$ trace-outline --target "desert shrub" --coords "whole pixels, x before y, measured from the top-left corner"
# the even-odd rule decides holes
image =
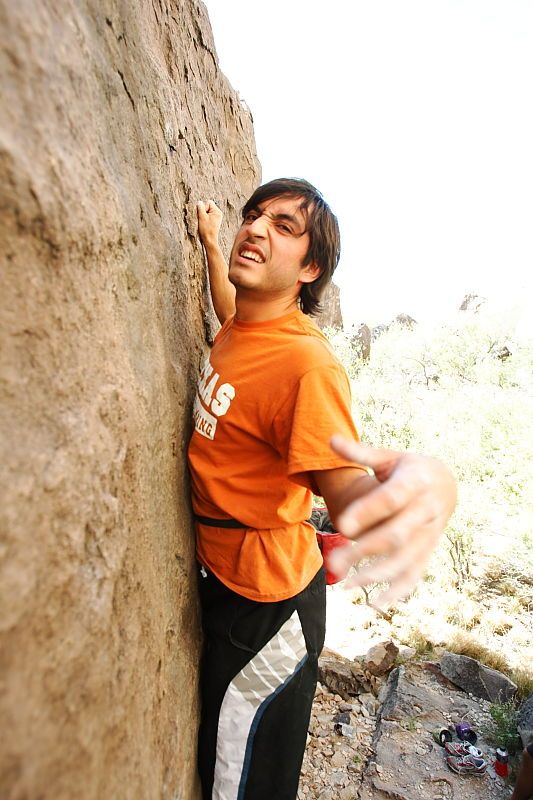
[[[472,557],[474,545],[474,536],[471,529],[471,520],[467,520],[463,526],[458,526],[453,519],[449,524],[445,532],[447,547],[454,579],[454,584],[457,588],[462,589],[471,576],[472,562]]]
[[[470,598],[466,598],[459,596],[458,602],[448,609],[445,617],[448,622],[456,625],[465,630],[470,630],[480,623],[482,612],[480,605],[474,600]]]
[[[521,749],[521,741],[517,729],[517,722],[518,712],[514,703],[509,702],[502,704],[495,704],[490,707],[490,714],[493,722],[483,731],[487,741],[497,747],[502,747],[507,749],[511,755]]]
[[[493,635],[501,636],[510,631],[513,626],[513,619],[511,614],[506,609],[493,607],[486,611],[483,617],[483,623],[485,628],[491,631]]]
[[[531,536],[530,521],[533,509],[526,487],[533,460],[529,443],[533,438],[533,416],[530,403],[532,346],[514,339],[512,325],[504,319],[466,314],[458,317],[456,324],[439,328],[419,326],[412,330],[394,325],[373,343],[370,361],[353,363],[353,350],[346,335],[337,332],[332,339],[333,346],[353,377],[354,416],[364,440],[377,447],[418,451],[441,458],[452,468],[460,483],[460,504],[448,531],[447,559],[452,569],[452,554],[458,558],[456,581],[460,584],[465,582],[472,551],[490,537],[499,537],[502,551],[517,543],[521,545]],[[507,343],[513,355],[503,360],[496,357],[501,343]]]
[[[533,692],[533,671],[529,668],[525,668],[519,667],[512,670],[510,677],[517,686],[517,698],[523,701],[527,699]]]
[[[426,635],[417,628],[415,626],[409,630],[404,642],[406,644],[415,650],[417,656],[427,656],[433,653],[434,649],[433,644],[427,637]]]
[[[427,592],[421,582],[416,593],[400,606],[394,621],[403,632],[405,642],[418,634],[430,644],[449,644],[455,635],[470,634],[470,654],[498,668],[527,668],[527,651],[533,605],[533,536],[531,529],[533,502],[526,486],[533,467],[533,411],[531,403],[533,349],[530,342],[515,336],[512,321],[481,314],[459,314],[455,323],[440,327],[420,325],[411,330],[394,325],[373,343],[369,362],[358,359],[349,338],[338,332],[331,341],[351,375],[355,420],[363,439],[373,446],[422,452],[438,457],[451,467],[459,482],[459,503],[427,571],[432,583]],[[465,598],[479,604],[479,612],[459,608]],[[510,357],[499,357],[505,344],[511,353]]]

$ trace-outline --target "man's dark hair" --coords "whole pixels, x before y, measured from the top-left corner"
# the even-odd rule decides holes
[[[243,220],[250,211],[257,209],[264,202],[272,199],[285,196],[301,198],[300,208],[307,217],[306,229],[310,237],[309,248],[303,262],[304,266],[314,263],[320,268],[320,275],[313,282],[303,284],[300,293],[301,310],[307,314],[317,314],[320,310],[320,300],[331,279],[340,257],[340,233],[337,219],[319,191],[306,180],[294,178],[287,179],[275,179],[257,188],[245,205],[242,211]]]

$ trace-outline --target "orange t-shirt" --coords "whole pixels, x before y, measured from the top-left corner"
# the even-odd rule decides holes
[[[313,528],[307,521],[312,511],[313,471],[354,465],[334,453],[328,444],[334,432],[358,439],[351,415],[350,381],[325,336],[309,318],[298,310],[278,319],[261,322],[244,322],[233,318],[227,321],[218,333],[202,369],[194,409],[194,430],[189,449],[194,511],[198,515],[218,519],[235,518],[248,527],[238,529],[211,527],[197,523],[197,558],[233,591],[255,601],[275,601],[294,596],[309,583],[323,563]]]

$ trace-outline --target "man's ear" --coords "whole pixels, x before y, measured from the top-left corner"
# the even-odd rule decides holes
[[[308,265],[302,266],[300,271],[299,280],[302,283],[311,283],[318,279],[322,271],[320,267],[313,262]]]

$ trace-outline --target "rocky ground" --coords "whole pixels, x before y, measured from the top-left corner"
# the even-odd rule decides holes
[[[355,698],[349,704],[338,694],[329,691],[325,685],[318,684],[308,737],[308,744],[302,768],[302,774],[298,796],[299,800],[315,798],[322,800],[351,800],[357,796],[357,788],[360,784],[364,768],[373,751],[372,744],[376,723],[376,708],[367,709],[365,705]]]
[[[511,793],[510,783],[496,776],[493,766],[495,752],[483,738],[482,733],[490,723],[489,702],[463,692],[444,677],[437,663],[409,661],[391,671],[389,677],[371,674],[367,663],[345,658],[327,650],[321,660],[320,678],[314,704],[298,796],[299,800],[430,800],[477,800],[481,797],[491,800],[506,800]],[[478,744],[490,765],[484,777],[457,775],[448,769],[443,748],[434,741],[432,734],[434,730],[466,719],[479,734]],[[379,672],[384,666],[374,663],[372,668]],[[388,661],[384,671],[391,669]]]
[[[408,664],[394,670],[378,699],[368,691],[347,699],[320,683],[317,689],[297,800],[433,800],[478,800],[482,797],[488,800],[505,800],[511,795],[511,785],[497,776],[493,767],[495,752],[479,735],[478,743],[490,765],[485,776],[457,775],[448,769],[443,748],[434,741],[432,734],[435,729],[466,718],[479,734],[490,724],[489,703],[469,695],[450,685],[433,662]]]

